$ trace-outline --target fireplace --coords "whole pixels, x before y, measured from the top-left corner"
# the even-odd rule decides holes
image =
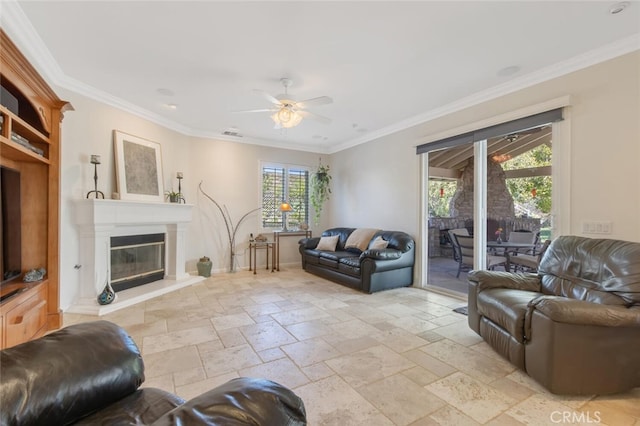
[[[172,203],[156,203],[101,199],[82,199],[75,202],[75,220],[80,234],[80,284],[75,302],[67,311],[82,314],[103,315],[202,281],[204,277],[190,275],[186,270],[186,240],[187,228],[192,219],[192,205]],[[115,301],[108,305],[99,305],[96,299],[107,281],[111,282],[117,296]]]
[[[146,234],[138,235],[111,237],[110,258],[110,281],[113,289],[117,292],[163,279],[165,275],[165,234]]]

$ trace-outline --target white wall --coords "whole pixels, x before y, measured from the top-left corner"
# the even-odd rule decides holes
[[[406,231],[419,238],[419,164],[414,146],[425,142],[429,136],[570,94],[571,160],[561,172],[567,174],[571,185],[569,208],[570,234],[581,235],[583,221],[611,221],[613,226],[610,238],[640,241],[640,167],[640,51],[632,53],[440,118],[393,135],[334,154],[332,161],[335,167],[334,178],[339,182],[332,213],[332,222],[348,225],[361,225]]]
[[[404,231],[419,238],[419,159],[414,148],[432,135],[566,95],[571,95],[571,163],[566,166],[572,188],[570,200],[570,234],[580,235],[582,221],[610,221],[613,225],[612,237],[640,242],[640,130],[640,51],[629,54],[376,140],[322,158],[322,163],[332,166],[333,192],[320,225],[313,227],[314,235],[331,226],[361,226]],[[78,273],[73,266],[79,262],[78,234],[73,223],[72,201],[83,198],[93,187],[93,169],[87,160],[90,154],[101,154],[103,162],[99,167],[99,188],[108,196],[114,191],[115,179],[112,138],[112,130],[116,129],[161,143],[164,163],[165,185],[175,184],[175,171],[184,171],[183,189],[188,203],[195,204],[194,220],[189,230],[188,269],[193,270],[195,261],[202,255],[211,256],[215,270],[225,270],[228,259],[224,224],[214,207],[197,192],[197,185],[201,180],[206,191],[219,202],[227,206],[235,223],[244,213],[260,205],[259,161],[277,162],[316,167],[319,154],[188,137],[68,91],[56,89],[60,97],[71,102],[76,110],[66,114],[63,122],[61,248],[61,308],[66,308],[72,303],[78,290]],[[247,265],[246,249],[249,232],[260,233],[258,215],[253,215],[238,232],[239,262],[241,267]],[[296,245],[297,238],[288,238],[282,247],[282,263],[295,263],[299,261]]]
[[[88,162],[91,154],[100,154],[102,163],[98,167],[98,187],[108,199],[116,189],[115,164],[112,133],[114,129],[157,142],[162,146],[164,181],[165,189],[177,189],[176,171],[183,171],[182,190],[188,204],[194,204],[194,219],[188,230],[187,270],[193,272],[198,258],[205,255],[212,259],[214,270],[226,271],[228,263],[226,231],[219,213],[198,191],[198,183],[202,180],[204,189],[218,202],[227,206],[235,223],[247,211],[260,206],[260,161],[278,162],[313,167],[317,165],[320,154],[262,147],[254,145],[199,139],[183,135],[133,115],[105,105],[64,89],[55,88],[59,97],[70,102],[76,111],[66,112],[62,125],[61,192],[61,235],[60,280],[61,284],[60,305],[63,310],[69,307],[79,294],[80,273],[74,266],[80,264],[79,237],[74,221],[74,201],[85,198],[88,191],[94,188],[94,167]],[[240,268],[248,266],[247,248],[249,233],[272,232],[261,230],[258,214],[253,214],[238,231],[237,237]],[[300,263],[296,238],[287,238],[281,249],[281,265]],[[313,228],[321,229],[327,220],[325,214],[321,225]],[[264,265],[264,251],[258,261]],[[328,158],[322,157],[323,164],[329,163]]]

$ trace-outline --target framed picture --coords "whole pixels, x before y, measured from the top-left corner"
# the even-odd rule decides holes
[[[161,148],[160,144],[118,131],[113,130],[116,165],[117,189],[121,200],[129,200],[159,202],[164,202]]]

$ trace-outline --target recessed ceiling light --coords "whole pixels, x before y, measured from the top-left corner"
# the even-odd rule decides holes
[[[615,3],[609,10],[610,15],[614,15],[618,14],[622,12],[630,6],[630,2],[624,1],[626,2]]]
[[[521,70],[521,67],[516,65],[512,65],[504,68],[498,71],[497,74],[498,76],[503,77],[510,76],[515,74]]]
[[[171,90],[166,88],[159,88],[155,91],[160,94],[166,96],[174,96],[175,93]]]
[[[169,109],[175,110],[179,107],[178,106],[177,104],[170,103],[165,106]]]

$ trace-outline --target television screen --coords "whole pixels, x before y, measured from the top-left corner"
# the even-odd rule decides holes
[[[21,216],[20,209],[21,205],[20,194],[20,171],[2,166],[0,168],[0,215],[1,223],[0,230],[2,243],[0,247],[1,260],[0,267],[1,278],[3,283],[7,282],[21,275]]]

